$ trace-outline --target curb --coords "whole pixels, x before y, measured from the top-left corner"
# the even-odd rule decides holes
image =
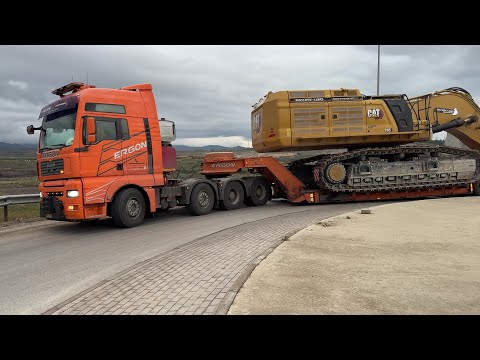
[[[226,315],[237,294],[240,290],[243,285],[255,268],[272,252],[282,243],[303,229],[298,231],[292,231],[281,237],[275,244],[268,248],[251,262],[247,265],[245,269],[240,275],[217,307],[214,314],[217,315]]]
[[[274,245],[270,247],[248,264],[245,269],[237,279],[215,310],[215,315],[227,315],[228,312],[237,294],[240,290],[255,268],[270,254],[281,244],[285,241],[287,241],[294,235],[298,234],[311,226],[321,224],[327,221],[335,221],[341,218],[345,218],[347,216],[355,214],[360,214],[360,210],[355,210],[339,215],[334,216],[321,220],[315,224],[299,230],[297,231],[292,231],[281,237]],[[394,203],[395,204],[390,204],[374,205],[364,209],[380,208],[385,206],[398,205]]]

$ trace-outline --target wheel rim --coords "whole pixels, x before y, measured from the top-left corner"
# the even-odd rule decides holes
[[[230,203],[233,204],[235,204],[239,202],[239,197],[240,199],[239,193],[233,189],[231,189],[228,194],[228,198]]]
[[[255,194],[258,199],[262,199],[265,195],[266,191],[264,187],[260,185],[255,188]]]
[[[130,198],[127,202],[126,209],[127,207],[127,213],[129,217],[134,218],[138,216],[140,212],[141,206],[139,201],[135,198]]]
[[[201,191],[198,196],[199,203],[201,207],[207,207],[209,204],[209,196],[207,192],[205,191]]]

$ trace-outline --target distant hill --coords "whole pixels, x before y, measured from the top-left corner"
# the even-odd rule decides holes
[[[14,150],[23,149],[35,149],[37,145],[38,144],[14,144],[2,142],[0,142],[0,149],[10,149]]]
[[[251,148],[242,147],[240,146],[232,147],[228,147],[217,145],[208,145],[200,147],[194,147],[183,145],[177,145],[173,144],[173,145],[177,151],[188,151],[195,152],[193,151],[205,152],[228,151],[236,151],[251,150]],[[37,145],[35,144],[15,144],[0,142],[0,149],[5,150],[10,150],[35,149]]]

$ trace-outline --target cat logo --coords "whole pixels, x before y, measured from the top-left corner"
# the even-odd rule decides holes
[[[367,117],[369,118],[382,119],[384,115],[384,113],[382,109],[368,109],[367,112]]]

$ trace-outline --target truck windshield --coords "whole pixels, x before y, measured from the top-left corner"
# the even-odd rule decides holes
[[[44,116],[42,123],[42,128],[40,138],[40,150],[49,149],[56,149],[72,145],[74,138],[77,111],[77,107],[63,110]]]

